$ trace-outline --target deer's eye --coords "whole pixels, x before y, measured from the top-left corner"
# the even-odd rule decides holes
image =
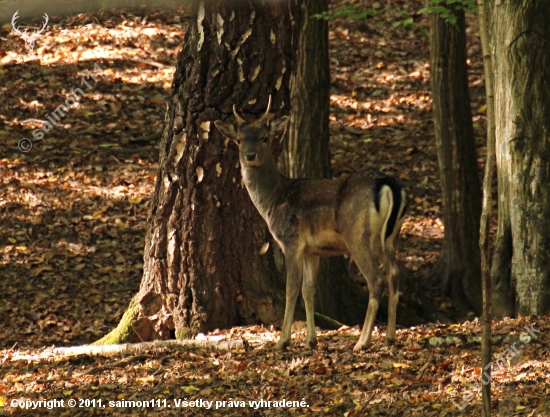
[[[269,137],[267,137],[262,141],[265,143],[267,143],[269,141]]]
[[[235,139],[235,143],[236,141],[237,145],[240,145],[241,144],[241,140],[237,139]]]

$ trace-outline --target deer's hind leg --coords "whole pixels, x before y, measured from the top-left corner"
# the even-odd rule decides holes
[[[366,315],[363,327],[359,339],[354,348],[354,352],[368,347],[371,340],[371,336],[380,302],[383,289],[383,283],[380,277],[374,255],[371,250],[367,245],[362,245],[352,252],[352,256],[364,277],[366,278],[369,292],[369,301]]]
[[[392,345],[395,343],[396,335],[396,322],[397,308],[399,297],[399,268],[396,259],[394,244],[388,240],[384,253],[384,267],[388,285],[388,319],[385,343],[387,345]]]
[[[404,206],[401,206],[399,214],[400,218],[394,228],[391,235],[387,238],[384,245],[383,256],[384,267],[388,285],[389,298],[388,303],[388,318],[385,345],[394,345],[396,336],[396,323],[397,309],[399,298],[400,269],[396,257],[396,253],[397,243],[403,221],[403,216]]]

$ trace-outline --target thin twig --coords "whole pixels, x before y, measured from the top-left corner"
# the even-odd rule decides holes
[[[482,212],[480,224],[480,237],[483,309],[481,358],[482,362],[482,367],[486,372],[488,383],[482,383],[482,417],[491,417],[491,339],[492,309],[491,296],[492,292],[491,285],[491,269],[490,236],[491,214],[493,205],[492,196],[492,184],[495,168],[495,126],[494,75],[492,58],[490,46],[490,18],[487,14],[486,5],[491,10],[487,0],[478,0],[480,34],[484,64],[487,112],[487,144],[485,174],[483,184],[483,197]]]
[[[86,159],[92,154],[99,149],[99,146],[96,147],[84,155],[83,158]]]
[[[118,163],[121,164],[123,163],[117,158],[113,155],[108,155],[113,159]]]

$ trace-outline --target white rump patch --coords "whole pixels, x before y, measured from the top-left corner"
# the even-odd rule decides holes
[[[379,221],[383,222],[380,224],[381,229],[377,228],[376,230],[380,230],[381,244],[382,250],[385,251],[385,237],[389,219],[390,218],[393,206],[393,194],[391,189],[388,185],[384,185],[381,189],[378,196],[380,205],[379,216]]]

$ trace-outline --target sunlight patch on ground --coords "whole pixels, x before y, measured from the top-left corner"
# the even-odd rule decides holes
[[[174,24],[161,27],[149,27],[142,25],[130,27],[121,24],[111,28],[92,23],[85,26],[74,26],[69,29],[57,25],[46,30],[38,40],[36,49],[34,54],[27,54],[24,47],[7,50],[5,54],[0,60],[1,65],[15,64],[35,60],[39,57],[42,65],[66,64],[75,64],[90,60],[120,60],[122,55],[128,62],[135,58],[137,63],[141,59],[145,60],[150,59],[150,53],[153,52],[163,57],[166,46],[181,48],[184,32],[183,26]],[[17,36],[10,36],[10,40],[17,39]],[[18,41],[18,46],[23,46],[22,41]]]

